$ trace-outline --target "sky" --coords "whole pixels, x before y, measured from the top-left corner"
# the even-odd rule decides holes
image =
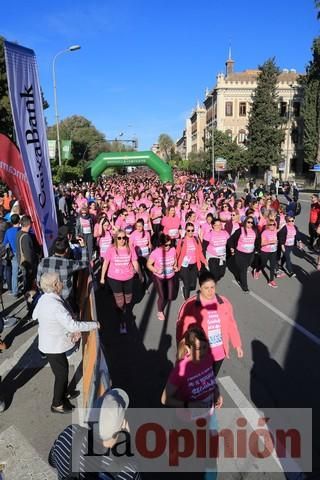
[[[55,123],[52,71],[52,63],[55,55],[72,45],[80,44],[81,50],[61,54],[56,61],[56,78],[59,115],[61,119],[74,115],[83,115],[110,140],[123,133],[123,138],[138,137],[139,150],[149,150],[161,133],[168,133],[175,142],[182,134],[187,119],[198,100],[203,102],[206,87],[213,88],[217,73],[224,72],[230,44],[236,72],[256,67],[274,55],[279,68],[293,68],[302,73],[310,60],[312,40],[319,33],[320,21],[316,21],[316,13],[313,0],[271,0],[264,2],[253,0],[120,0],[57,0],[49,2],[40,0],[2,2],[0,32],[7,40],[16,42],[35,51],[42,89],[50,107],[45,113],[49,126]]]

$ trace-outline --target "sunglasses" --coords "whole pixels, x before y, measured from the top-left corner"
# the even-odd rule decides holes
[[[187,232],[194,232],[194,229],[187,229]]]
[[[253,222],[252,221],[248,221],[245,223],[249,224],[253,224]]]
[[[117,237],[117,240],[124,240],[127,238],[124,236],[120,236],[122,237]]]
[[[273,223],[269,223],[271,224],[268,224],[268,226],[275,226],[277,224]]]
[[[296,220],[293,219],[289,220],[289,223],[294,223],[295,221]]]
[[[232,217],[235,217],[237,215],[235,214],[231,214]]]
[[[165,244],[165,247],[171,247],[171,243],[167,243],[169,244]]]
[[[228,206],[227,205],[223,205],[223,208],[228,208]]]

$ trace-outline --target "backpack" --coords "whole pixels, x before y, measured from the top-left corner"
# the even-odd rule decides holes
[[[302,209],[301,204],[298,200],[296,203],[296,210],[295,215],[299,215],[300,214]]]

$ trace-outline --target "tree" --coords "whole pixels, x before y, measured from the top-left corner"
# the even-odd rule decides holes
[[[174,152],[174,143],[170,136],[166,134],[162,134],[161,133],[158,140],[160,152],[164,156],[164,160],[168,162]]]
[[[315,6],[317,10],[317,19],[320,19],[320,0],[315,0]]]
[[[209,152],[200,150],[202,151],[196,152],[191,152],[188,156],[188,170],[194,173],[199,174],[204,174],[208,173],[208,167],[210,163],[210,159]]]
[[[307,67],[305,76],[301,76],[299,80],[301,86],[304,90],[304,101],[302,106],[303,128],[304,157],[304,161],[309,164],[320,163],[320,37],[314,38],[312,50],[313,54],[313,59]]]
[[[279,70],[275,63],[275,58],[267,60],[262,66],[259,66],[260,73],[258,77],[256,90],[253,95],[253,99],[249,116],[248,131],[248,143],[247,156],[249,165],[254,165],[266,168],[279,163],[282,159],[282,152],[281,145],[284,140],[285,132],[281,129],[282,121],[278,107],[277,84],[278,80]]]
[[[244,148],[237,144],[235,139],[234,142],[231,137],[227,134],[219,130],[214,130],[214,154],[215,158],[221,157],[227,160],[227,168],[235,171],[243,169],[247,164],[247,160],[245,154]],[[209,136],[206,142],[205,146],[207,151],[210,151],[210,155],[205,166],[206,171],[211,174],[212,168],[212,137]],[[212,134],[212,130],[210,133]]]

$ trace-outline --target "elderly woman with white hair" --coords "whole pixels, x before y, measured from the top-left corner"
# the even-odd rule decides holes
[[[90,331],[98,328],[98,322],[80,322],[73,319],[72,314],[67,306],[61,296],[63,285],[57,272],[47,273],[42,274],[40,281],[40,287],[44,293],[40,298],[33,312],[33,319],[38,320],[39,324],[38,334],[39,336],[39,350],[46,354],[49,363],[55,378],[54,387],[54,391],[51,409],[52,413],[70,413],[74,407],[70,402],[71,394],[67,399],[68,375],[68,362],[66,353],[74,347],[74,343],[72,334],[76,332]]]

